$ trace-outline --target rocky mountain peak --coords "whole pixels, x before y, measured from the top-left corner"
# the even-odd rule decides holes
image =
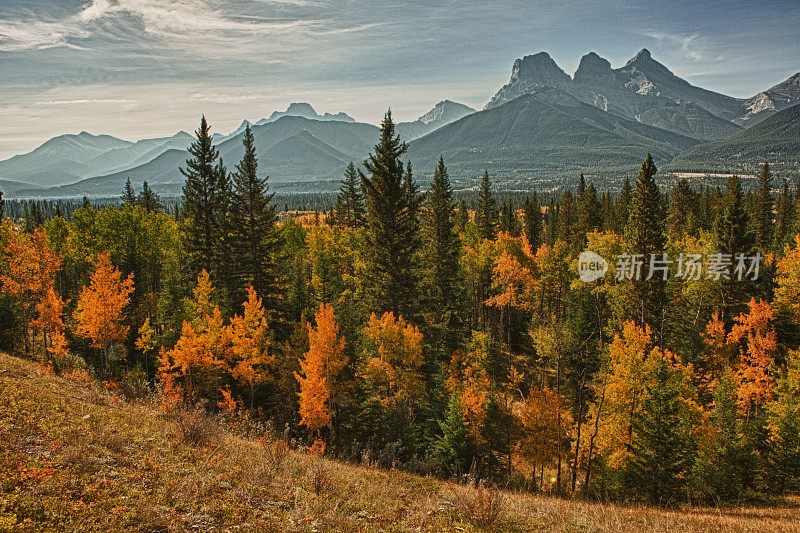
[[[614,75],[609,61],[601,57],[594,52],[590,52],[582,57],[580,61],[579,66],[574,75],[574,81],[581,83],[596,81],[606,81],[614,77]]]
[[[560,68],[550,56],[545,51],[516,60],[512,70],[511,83],[522,81],[538,85],[558,87],[562,87],[568,84],[571,80],[570,76]]]

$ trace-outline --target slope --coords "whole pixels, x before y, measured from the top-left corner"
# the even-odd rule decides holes
[[[775,113],[749,129],[722,141],[699,145],[679,155],[671,165],[671,169],[693,171],[711,171],[750,172],[766,160],[770,161],[776,171],[783,172],[796,172],[800,159],[800,105],[796,105]]]
[[[580,102],[555,89],[540,89],[536,94],[522,96],[506,104],[470,115],[411,143],[409,157],[415,162],[417,169],[432,169],[440,153],[454,170],[474,174],[486,167],[491,171],[506,175],[568,174],[581,171],[604,172],[634,169],[649,151],[659,160],[670,160],[680,151],[698,142],[693,139],[625,119]]]
[[[794,531],[797,507],[708,509],[669,511],[637,507],[619,507],[466,487],[394,471],[386,471],[316,458],[290,448],[286,441],[267,434],[246,438],[226,430],[212,418],[195,413],[163,413],[150,398],[128,404],[82,372],[74,372],[67,378],[54,376],[36,364],[0,354],[0,502],[0,530],[115,531],[411,531],[615,531],[625,533],[640,531]],[[500,512],[494,520],[486,510],[492,502]]]

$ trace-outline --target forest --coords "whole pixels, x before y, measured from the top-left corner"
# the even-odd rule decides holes
[[[719,185],[678,180],[662,191],[652,156],[644,154],[639,174],[616,190],[601,190],[581,175],[577,187],[555,194],[520,193],[500,196],[493,188],[489,166],[475,195],[458,200],[441,157],[427,190],[422,191],[388,111],[381,125],[380,138],[366,162],[349,165],[333,208],[323,211],[289,211],[277,205],[248,127],[244,137],[244,158],[230,169],[220,159],[204,116],[182,173],[186,180],[180,202],[167,204],[146,185],[138,192],[128,184],[119,202],[83,202],[65,209],[45,201],[5,210],[0,195],[0,350],[37,360],[58,375],[81,374],[98,378],[130,400],[153,396],[165,412],[202,408],[231,420],[248,420],[318,455],[471,483],[603,500],[671,505],[756,501],[800,490],[800,190],[787,179],[774,177],[767,161],[751,187],[734,175]],[[587,250],[608,260],[606,275],[589,282],[580,279],[578,255]],[[640,276],[626,270],[625,258],[643,258]],[[693,257],[698,275],[675,275]],[[673,259],[669,273],[655,264]]]

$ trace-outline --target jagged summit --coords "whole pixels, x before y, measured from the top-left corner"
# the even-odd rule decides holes
[[[613,78],[614,74],[610,62],[594,52],[590,52],[582,57],[578,67],[573,78],[575,82],[581,83],[601,81]]]
[[[571,77],[559,67],[547,52],[540,52],[516,60],[512,69],[511,82],[522,80],[530,81],[539,85],[546,85],[556,87],[560,87],[571,82]]]
[[[322,115],[318,114],[311,104],[304,102],[292,102],[285,111],[274,111],[269,118],[262,119],[255,124],[260,125],[277,120],[285,116],[298,116],[312,120],[331,121],[354,122],[356,121],[344,112],[340,112],[335,114],[326,113]]]

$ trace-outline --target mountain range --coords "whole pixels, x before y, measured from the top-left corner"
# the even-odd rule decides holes
[[[579,172],[620,175],[633,172],[645,153],[652,152],[661,169],[708,172],[748,170],[768,158],[778,170],[797,170],[800,155],[800,73],[748,99],[735,98],[694,86],[654,59],[645,48],[618,69],[594,52],[584,55],[571,77],[544,51],[515,60],[510,79],[480,111],[446,99],[414,121],[397,123],[396,131],[409,145],[409,156],[421,176],[428,175],[441,154],[454,174],[463,176],[465,185],[485,168],[499,180],[523,184],[530,179],[556,179]],[[117,195],[128,178],[136,186],[146,179],[161,194],[180,194],[183,179],[178,169],[185,165],[192,136],[182,131],[171,137],[130,141],[83,132],[53,138],[33,151],[0,162],[0,187],[10,196],[46,196]],[[378,139],[378,127],[356,121],[344,112],[318,114],[309,103],[296,102],[255,122],[245,120],[234,132],[214,135],[214,141],[230,169],[242,155],[241,136],[248,125],[253,129],[262,170],[278,188],[288,191],[330,190],[350,161],[362,162]]]

